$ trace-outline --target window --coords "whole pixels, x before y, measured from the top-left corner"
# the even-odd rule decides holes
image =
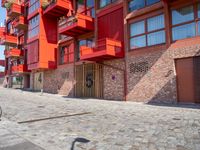
[[[161,0],[129,0],[128,4],[129,10],[129,11],[133,11],[138,9],[143,8],[146,6],[152,5],[160,1]]]
[[[164,15],[160,15],[158,16],[157,16],[143,20],[139,22],[134,23],[130,25],[130,48],[133,49],[139,48],[142,47],[150,46],[154,45],[161,44],[165,43],[166,40],[165,33],[164,27],[165,29],[164,20]]]
[[[30,0],[30,5],[28,10],[28,14],[31,14],[32,13],[40,7],[40,3],[39,0]]]
[[[116,1],[117,0],[100,0],[100,8],[102,8]]]
[[[182,39],[187,38],[193,37],[197,35],[200,35],[199,24],[200,19],[199,18],[200,8],[200,4],[198,4],[198,8],[197,12],[194,8],[196,4],[192,5],[184,7],[178,9],[172,10],[172,37],[173,41]],[[196,19],[195,16],[198,16]],[[199,15],[194,15],[197,14]]]
[[[79,48],[78,51],[77,56],[77,60],[81,59],[80,58],[80,48],[81,46],[94,47],[94,39],[92,38],[87,38],[89,39],[80,40],[78,43]]]
[[[90,16],[95,17],[95,10],[94,6],[95,6],[94,0],[78,0],[77,3],[77,12],[80,13]]]
[[[39,15],[38,15],[34,17],[30,20],[29,19],[29,23],[27,24],[29,24],[28,37],[29,38],[31,38],[38,35],[39,31]]]
[[[71,45],[66,45],[68,46],[60,47],[60,53],[59,57],[60,55],[59,63],[60,65],[69,63],[73,62],[74,58],[73,46],[72,48]]]

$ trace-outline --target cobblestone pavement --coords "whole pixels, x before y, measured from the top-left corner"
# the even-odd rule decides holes
[[[1,131],[6,130],[41,148],[48,150],[200,150],[200,106],[192,106],[189,108],[183,107],[177,107],[150,105],[146,104],[129,102],[116,102],[88,99],[76,99],[66,98],[57,95],[34,93],[16,90],[0,88],[0,104],[3,109],[3,118],[0,124],[0,149],[5,140],[4,137],[5,134],[1,134]],[[6,148],[2,150],[12,150]],[[27,122],[31,120],[33,122]],[[9,140],[9,135],[7,139]]]

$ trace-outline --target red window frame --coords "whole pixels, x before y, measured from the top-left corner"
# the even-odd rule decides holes
[[[70,59],[71,54],[73,57],[74,55],[74,51],[70,49],[70,45],[71,47],[70,43],[69,45],[61,46],[59,50],[59,65],[69,64],[74,62],[74,58],[72,59]],[[64,55],[61,55],[61,54],[64,49]],[[62,58],[63,56],[64,58]],[[61,60],[63,59],[63,61]]]
[[[135,38],[140,36],[144,36],[145,34],[145,36],[149,34],[157,32],[162,31],[164,30],[166,33],[166,27],[164,22],[164,28],[158,29],[152,31],[148,31],[147,25],[148,26],[147,20],[154,17],[162,15],[164,15],[164,13],[160,13],[155,15],[154,15],[143,19],[132,22],[129,23],[129,49],[132,50],[143,48],[154,46],[165,44],[166,44],[166,41],[165,42],[165,43],[164,43],[153,45],[148,46],[148,40],[147,36],[146,39],[145,43],[146,41],[146,46],[137,48],[131,48],[130,42],[132,38]],[[144,29],[145,29],[144,33],[132,36],[131,35],[131,25],[138,22],[141,22],[144,21]],[[164,17],[165,19],[165,16]]]
[[[198,23],[200,20],[200,16],[198,16],[198,5],[200,5],[200,2],[198,2],[193,4],[189,4],[182,6],[173,8],[170,10],[171,16],[171,30],[175,27],[181,26],[192,23],[195,23],[195,25],[196,29],[195,27],[196,33],[195,31],[197,37],[198,35]],[[188,6],[193,6],[194,19],[186,22],[181,23],[174,25],[172,23],[172,16],[173,18],[172,14],[172,11],[178,9],[186,7],[190,7]],[[173,35],[171,35],[171,36],[172,41],[176,41],[174,40],[173,39]]]
[[[88,9],[87,4],[87,0],[84,0],[84,10],[83,11],[79,11],[78,8],[78,0],[77,2],[77,6],[76,4],[77,9],[76,9],[78,13],[90,16],[92,16],[92,10],[96,11],[95,10],[95,2],[93,7],[89,7]],[[88,11],[89,13],[91,15],[88,15]]]

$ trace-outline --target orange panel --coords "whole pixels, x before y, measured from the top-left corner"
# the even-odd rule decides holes
[[[80,59],[83,60],[99,61],[103,60],[116,58],[120,58],[124,57],[124,52],[122,47],[122,43],[119,41],[114,40],[107,38],[96,41],[98,42],[97,43],[97,46],[93,48],[85,46],[82,46],[80,47],[81,55]]]
[[[65,15],[66,16],[69,10],[72,10],[72,4],[70,0],[57,0],[55,1],[51,1],[53,2],[48,5],[50,6],[47,6],[43,12],[44,15],[46,15],[54,17],[60,17]]]
[[[11,8],[7,10],[7,16],[10,17],[16,17],[23,13],[22,10],[22,6],[16,3],[12,3],[11,7],[9,7]]]
[[[23,55],[23,51],[19,50],[21,49],[14,48],[13,49],[7,50],[6,49],[4,53],[7,58],[10,57],[22,57]]]
[[[82,35],[83,34],[94,31],[94,19],[92,17],[81,14],[77,14],[77,15],[69,17],[59,22],[59,25],[58,30],[59,34],[61,34],[71,36],[73,37]]]

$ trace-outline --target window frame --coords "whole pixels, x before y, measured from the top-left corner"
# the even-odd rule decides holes
[[[111,0],[109,1],[111,2],[106,5],[102,7],[100,6],[101,2],[99,0],[98,7],[100,9],[105,8],[106,7],[113,3],[114,3],[118,0]]]
[[[38,14],[36,15],[29,20],[28,22],[28,39],[31,39],[39,35],[40,29],[40,14]],[[29,23],[30,22],[34,19],[37,18],[38,16],[38,24],[34,26],[31,28],[31,25]],[[38,28],[38,34],[30,37],[29,34],[29,33],[35,29]]]
[[[75,53],[72,51],[70,51],[70,45],[71,44],[67,45],[60,46],[59,51],[59,65],[63,65],[73,63],[74,62],[74,58],[73,61],[70,61],[69,57],[72,53],[73,54]],[[63,49],[64,51],[63,59],[62,59],[61,55],[62,57],[61,52]],[[65,57],[67,57],[67,62],[65,61]],[[66,51],[67,48],[67,53]]]
[[[36,11],[36,10],[40,8],[40,0],[34,0],[36,1],[31,4],[31,0],[30,0],[28,10],[28,15],[30,15]],[[39,3],[39,7],[34,10],[30,12],[30,8],[31,8],[37,3]]]
[[[131,1],[135,1],[133,0],[128,0],[127,4],[128,8],[127,7],[128,11],[128,12],[132,12],[138,10],[145,8],[149,6],[152,6],[153,5],[161,2],[161,0],[159,0],[159,1],[149,5],[147,5],[147,0],[144,0],[144,7],[139,8],[134,10],[130,10],[129,8],[129,4]]]
[[[95,13],[96,12],[95,9],[95,3],[94,1],[94,6],[92,7],[87,7],[87,1],[89,0],[83,0],[84,2],[84,11],[79,12],[81,14],[83,14],[89,16],[87,13],[87,12],[91,12],[91,16],[90,14],[91,17],[95,17],[96,14]],[[78,12],[78,1],[76,3],[76,12]],[[92,16],[92,11],[94,10],[94,16]]]
[[[159,13],[152,16],[148,16],[147,18],[144,18],[140,20],[132,21],[129,23],[129,50],[135,50],[148,47],[156,46],[166,44],[166,31],[165,20],[165,16],[163,12],[161,13]],[[148,31],[148,19],[153,18],[157,16],[159,16],[162,15],[164,16],[164,28],[156,29],[157,30]],[[152,45],[148,45],[148,36],[149,34],[158,32],[160,31],[164,31],[165,33],[165,42],[163,43]],[[135,23],[141,22],[144,21],[144,33],[133,36],[131,36],[131,25]],[[131,40],[132,38],[141,37],[139,36],[144,36],[146,37],[145,42],[146,46],[142,47],[135,48],[131,48]]]
[[[200,5],[200,2],[196,2],[196,3],[184,5],[179,7],[172,8],[170,9],[171,21],[170,23],[171,25],[170,29],[172,34],[171,35],[172,42],[174,42],[178,40],[187,39],[188,38],[177,39],[177,40],[173,40],[173,28],[178,27],[180,27],[184,25],[188,25],[192,23],[195,23],[195,36],[192,37],[195,37],[200,35],[200,33],[198,33],[199,28],[198,27],[198,22],[200,22],[200,16],[198,16],[198,5]],[[173,25],[172,21],[173,19],[172,11],[178,9],[186,7],[190,7],[188,6],[193,6],[194,19],[192,20],[177,24]]]

